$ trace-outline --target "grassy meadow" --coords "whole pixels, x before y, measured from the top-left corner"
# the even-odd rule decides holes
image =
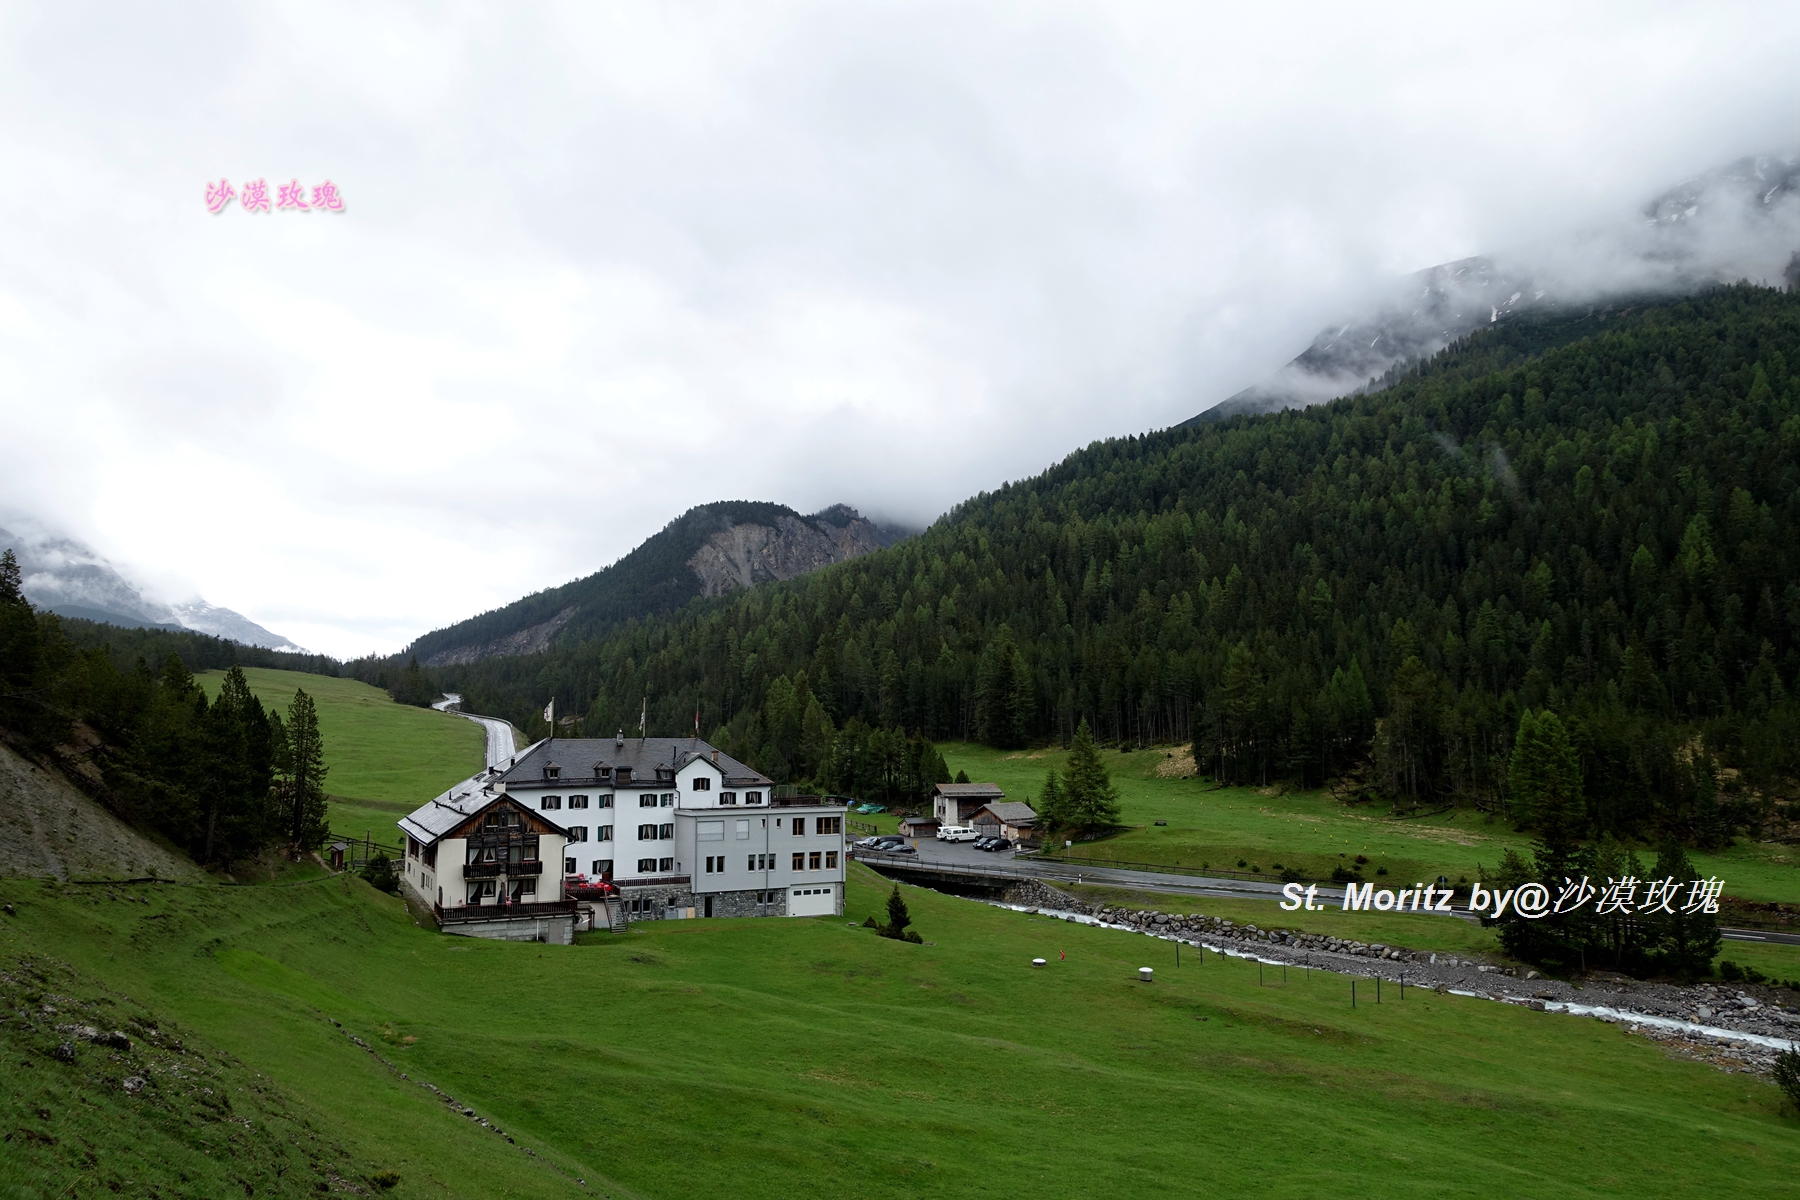
[[[384,690],[353,680],[270,669],[249,668],[244,671],[252,691],[265,705],[285,712],[297,688],[303,688],[315,700],[325,752],[331,828],[338,834],[361,836],[371,829],[376,841],[395,845],[399,837],[394,821],[452,785],[475,774],[484,765],[485,733],[476,723],[444,713],[394,703]],[[215,670],[196,677],[210,697],[216,697],[224,674]]]
[[[1221,788],[1193,776],[1192,761],[1173,748],[1129,752],[1101,751],[1120,795],[1124,832],[1076,846],[1073,853],[1106,860],[1238,870],[1240,861],[1275,879],[1282,865],[1296,867],[1315,878],[1327,878],[1333,866],[1360,853],[1370,858],[1363,877],[1376,880],[1383,865],[1395,886],[1438,878],[1473,879],[1479,865],[1495,867],[1507,847],[1529,854],[1530,836],[1467,811],[1417,819],[1390,819],[1372,805],[1342,805],[1323,792],[1279,792],[1275,789]],[[1180,912],[1200,911],[1229,919],[1392,943],[1429,951],[1502,957],[1494,933],[1467,922],[1424,915],[1279,911],[1274,901],[1201,899],[1112,888],[1077,888],[1087,899]],[[1690,854],[1700,869],[1726,878],[1728,893],[1749,899],[1800,902],[1800,848],[1740,841],[1717,854]],[[1040,792],[1047,770],[1063,767],[1067,755],[1060,750],[1000,751],[972,744],[939,743],[951,771],[965,770],[973,780],[997,782],[1012,798],[1028,799]],[[1779,979],[1800,979],[1800,946],[1727,941],[1720,957]],[[1654,861],[1654,848],[1639,847],[1647,867]]]
[[[16,1062],[0,1120],[22,1131],[0,1159],[10,1196],[88,1195],[129,1179],[128,1194],[220,1196],[227,1180],[265,1194],[306,1195],[331,1173],[366,1187],[383,1171],[393,1197],[707,1196],[1319,1195],[1355,1186],[1388,1195],[1777,1196],[1800,1194],[1800,1127],[1769,1083],[1668,1056],[1659,1046],[1601,1023],[1425,992],[1352,1008],[1343,978],[1290,971],[1286,986],[1258,986],[1254,965],[1212,957],[1174,967],[1167,943],[1010,912],[918,889],[903,888],[926,946],[889,942],[845,919],[652,922],[562,948],[450,938],[414,926],[399,901],[344,877],[284,886],[109,889],[1,880],[0,981],[19,1005],[96,1003],[140,1031],[148,1020],[193,1052],[186,1077],[159,1070],[144,1038],[127,1054],[83,1043],[73,1064],[46,1053],[59,1035],[0,1025]],[[878,910],[887,886],[859,866],[851,878],[849,919]],[[499,1135],[444,1105],[415,1081],[431,1082],[504,1131]],[[127,1071],[152,1082],[134,1099],[118,1088]],[[1134,980],[1140,964],[1159,968],[1153,985]]]
[[[1473,879],[1479,866],[1496,867],[1507,848],[1530,852],[1530,835],[1466,809],[1420,819],[1391,818],[1377,805],[1344,805],[1322,791],[1299,792],[1274,789],[1222,788],[1194,776],[1191,758],[1184,747],[1101,753],[1120,793],[1124,832],[1076,847],[1074,853],[1109,860],[1238,870],[1256,867],[1273,878],[1282,866],[1295,867],[1316,878],[1328,877],[1332,867],[1361,854],[1370,858],[1363,874],[1372,880],[1383,866],[1397,882]],[[1689,852],[1697,867],[1726,880],[1726,893],[1752,900],[1800,903],[1800,846],[1756,843],[1739,838],[1736,845],[1715,853]],[[1062,769],[1067,754],[1061,750],[999,751],[973,744],[947,742],[937,745],[952,771],[965,770],[972,780],[997,782],[1013,798],[1027,799],[1040,793],[1048,769]],[[1636,847],[1647,868],[1654,863],[1655,847]]]

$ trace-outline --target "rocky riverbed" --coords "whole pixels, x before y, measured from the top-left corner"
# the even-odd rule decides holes
[[[1730,1070],[1748,1070],[1767,1075],[1783,1044],[1800,1044],[1800,1009],[1792,992],[1781,989],[1749,985],[1690,984],[1635,980],[1608,973],[1593,973],[1577,982],[1546,978],[1526,968],[1386,944],[1362,942],[1286,928],[1242,924],[1201,913],[1091,905],[1038,880],[1030,880],[1009,892],[1009,904],[1049,916],[1103,925],[1282,963],[1472,995],[1544,1010],[1598,1016],[1665,1043],[1673,1051]]]

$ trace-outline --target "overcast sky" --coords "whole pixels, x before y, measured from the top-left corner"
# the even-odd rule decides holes
[[[967,495],[1037,471],[1089,440],[1171,425],[1268,374],[1383,278],[1625,213],[1664,186],[1742,155],[1800,150],[1800,4],[1429,5],[831,4],[674,5],[86,4],[62,1],[0,9],[0,223],[0,523],[31,521],[87,542],[175,600],[198,592],[310,647],[341,655],[397,649],[418,633],[600,568],[695,503],[744,497],[813,510],[835,502],[921,526]],[[345,212],[207,213],[202,189],[216,179],[337,184]]]

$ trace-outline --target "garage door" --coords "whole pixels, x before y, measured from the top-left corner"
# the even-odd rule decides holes
[[[835,885],[789,888],[787,915],[798,916],[832,915],[836,913]]]

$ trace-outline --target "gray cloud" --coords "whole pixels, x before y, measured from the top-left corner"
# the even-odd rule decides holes
[[[0,397],[14,469],[0,481],[0,511],[24,514],[321,649],[344,653],[399,645],[415,633],[599,567],[694,503],[735,496],[779,500],[809,511],[838,500],[913,523],[1094,439],[1170,424],[1270,373],[1331,320],[1418,268],[1600,226],[1698,169],[1794,144],[1799,81],[1788,67],[1800,17],[1790,6],[1529,8],[1459,18],[1440,7],[1281,10],[1099,5],[494,6],[436,10],[381,4],[188,8],[172,22],[117,5],[10,9],[0,29],[0,141],[19,185],[0,198]],[[345,215],[205,215],[200,184],[218,176],[338,181],[351,204]],[[1576,282],[1610,270],[1604,247],[1585,265],[1558,260]]]

